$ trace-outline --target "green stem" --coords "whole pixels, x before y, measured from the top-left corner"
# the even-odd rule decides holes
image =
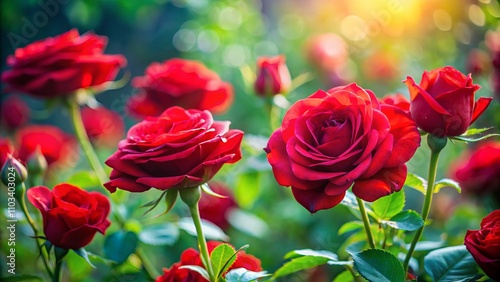
[[[420,238],[423,232],[425,227],[425,221],[427,220],[430,210],[432,202],[434,191],[434,185],[436,177],[438,160],[439,156],[440,150],[431,150],[430,162],[429,166],[428,179],[428,185],[426,193],[425,199],[422,210],[422,217],[424,224],[420,229],[418,229],[412,241],[408,252],[405,258],[404,264],[404,268],[406,272],[408,271],[409,263],[415,249],[416,245]]]
[[[359,208],[363,222],[368,241],[370,248],[375,248],[375,242],[371,231],[369,218],[365,208],[364,202],[360,198],[356,197]]]
[[[52,278],[52,282],[59,282],[61,278],[62,271],[62,265],[63,261],[62,259],[60,260],[56,260],[56,265],[54,273],[54,276]]]
[[[53,273],[51,270],[48,256],[47,252],[44,252],[42,246],[43,245],[40,241],[38,228],[37,227],[35,222],[31,216],[26,205],[24,198],[26,190],[26,187],[24,183],[21,183],[21,194],[19,198],[18,196],[18,200],[21,206],[21,208],[27,220],[33,231],[35,239],[36,239],[36,243],[43,261],[45,268],[50,277],[53,277]]]
[[[352,266],[350,265],[345,265],[345,266],[347,269],[351,274],[353,278],[353,281],[358,282],[364,282],[365,280],[358,274],[356,272]]]
[[[142,262],[144,269],[150,280],[154,280],[160,275],[153,266],[152,264],[142,250],[138,246],[135,253]]]
[[[198,242],[198,247],[199,247],[203,262],[209,275],[210,281],[212,282],[216,282],[215,278],[216,279],[211,262],[206,241],[203,232],[201,224],[201,218],[199,212],[198,204],[194,205],[189,205],[190,212],[196,229]]]

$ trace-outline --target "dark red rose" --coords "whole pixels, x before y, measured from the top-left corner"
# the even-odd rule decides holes
[[[492,99],[481,97],[474,103],[474,94],[480,87],[474,84],[470,75],[466,76],[451,66],[424,72],[419,86],[414,82],[413,78],[409,77],[404,82],[408,87],[411,98],[410,112],[420,128],[436,136],[457,136],[463,134],[474,121],[485,111]]]
[[[29,121],[30,109],[24,101],[18,97],[14,96],[10,96],[2,102],[0,111],[1,119],[1,123],[11,130],[14,130],[24,125]]]
[[[144,76],[140,77],[135,77],[132,81],[132,85],[139,90],[139,93],[131,98],[128,102],[128,108],[131,113],[141,118],[148,116],[158,116],[166,109],[173,106],[180,106],[185,108],[203,110],[208,110],[214,113],[222,113],[226,111],[232,103],[233,97],[233,90],[230,84],[221,80],[218,74],[209,69],[200,62],[196,61],[174,58],[161,63],[156,62],[149,65],[146,70]]]
[[[234,163],[241,158],[240,146],[244,132],[237,130],[229,130],[229,122],[214,121],[209,111],[188,110],[178,107],[171,107],[157,117],[150,117],[134,126],[128,131],[127,138],[119,142],[118,149],[105,163],[113,169],[109,181],[103,185],[112,193],[118,188],[134,192],[142,192],[148,190],[152,187],[162,190],[177,188],[195,187],[204,183],[211,179],[225,163]]]
[[[89,107],[83,108],[81,113],[84,126],[89,137],[96,146],[102,146],[112,148],[116,148],[117,144],[122,138],[125,132],[123,120],[119,114],[104,107],[101,106],[94,109]]]
[[[500,197],[500,141],[491,141],[480,144],[477,148],[472,151],[462,154],[453,168],[451,173],[455,179],[459,182],[463,192],[470,195],[479,195],[498,194]]]
[[[3,167],[9,155],[13,155],[14,153],[14,148],[10,140],[0,137],[0,169]]]
[[[15,54],[7,57],[7,65],[12,68],[2,73],[2,81],[7,83],[12,90],[22,92],[40,98],[50,98],[68,95],[78,89],[98,86],[114,79],[120,68],[126,65],[126,59],[120,55],[107,55],[103,54],[107,41],[106,37],[96,35],[91,32],[81,35],[75,28],[63,34],[32,43],[23,48],[16,49]]]
[[[55,126],[47,125],[30,125],[23,128],[16,133],[15,138],[16,147],[18,148],[18,158],[26,163],[28,157],[39,147],[49,166],[50,164],[57,163],[70,165],[75,163],[79,156],[78,153],[78,146],[74,137],[64,132]]]
[[[288,69],[285,62],[286,58],[282,55],[274,57],[262,57],[257,60],[257,77],[254,86],[256,93],[260,96],[272,96],[278,94],[285,94],[289,89],[291,85],[291,77]]]
[[[192,265],[203,266],[199,252],[191,248],[189,248],[182,253],[180,262],[173,264],[171,268],[162,270],[165,273],[154,281],[159,282],[204,282],[206,281],[199,273],[186,269],[178,269],[182,266],[187,265]],[[238,268],[244,268],[251,271],[262,271],[261,263],[260,260],[253,256],[248,254],[244,250],[237,253],[235,262],[230,266],[226,272]],[[207,244],[209,253],[213,252],[213,249],[223,243],[221,242],[209,241]]]
[[[405,96],[400,93],[396,93],[396,94],[387,95],[382,98],[381,101],[384,104],[393,105],[409,113],[410,107],[410,103]]]
[[[420,136],[415,123],[408,114],[395,106],[380,104],[373,93],[354,84],[333,88],[327,92],[320,90],[307,98],[296,102],[286,113],[281,126],[271,136],[266,149],[268,160],[272,167],[274,175],[280,185],[291,186],[295,199],[312,213],[322,209],[328,209],[338,204],[344,197],[346,191],[354,183],[352,190],[356,196],[367,201],[372,201],[400,190],[406,178],[407,169],[405,163],[412,157],[420,143]]]
[[[47,240],[57,247],[67,249],[79,249],[89,244],[97,232],[104,234],[106,230],[111,224],[107,217],[110,211],[110,204],[107,198],[98,192],[88,192],[72,185],[63,183],[55,186],[51,192],[48,187],[41,186],[30,188],[27,192],[28,200],[41,212],[43,219],[43,228]]]
[[[209,183],[210,188],[216,193],[223,196],[226,196],[226,198],[221,198],[213,196],[207,194],[203,194],[199,202],[199,210],[201,218],[205,219],[215,224],[221,228],[225,229],[229,227],[229,223],[227,219],[228,213],[232,208],[236,208],[237,205],[232,195],[231,190],[224,184],[220,182],[213,181]]]
[[[500,210],[495,210],[485,217],[482,221],[480,230],[468,230],[464,239],[464,243],[467,249],[471,254],[474,259],[485,273],[491,278],[497,281],[500,281],[500,257]]]

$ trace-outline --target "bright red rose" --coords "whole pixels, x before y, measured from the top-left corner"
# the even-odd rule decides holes
[[[97,232],[104,234],[111,223],[107,218],[110,211],[110,204],[107,198],[98,192],[88,192],[72,185],[63,183],[55,186],[51,192],[47,187],[41,186],[30,188],[27,192],[28,200],[41,212],[43,219],[43,228],[47,240],[57,247],[67,249],[79,249],[89,244]]]
[[[225,229],[229,227],[229,223],[227,219],[228,213],[230,209],[238,207],[229,189],[224,183],[214,181],[209,183],[210,188],[216,193],[223,196],[226,196],[226,198],[221,198],[213,196],[207,194],[203,194],[199,202],[199,207],[200,217],[209,221],[215,224],[221,228]]]
[[[24,101],[18,97],[14,96],[10,96],[2,102],[0,111],[1,119],[1,123],[11,130],[14,130],[24,125],[29,121],[30,109]]]
[[[9,139],[7,139],[0,137],[0,169],[3,167],[9,155],[10,153],[10,155],[14,154],[14,148],[12,144]]]
[[[241,159],[240,146],[244,132],[237,130],[229,130],[229,122],[214,121],[209,111],[188,110],[178,107],[171,107],[157,117],[150,117],[134,126],[128,131],[127,138],[119,142],[118,149],[105,163],[113,169],[109,182],[103,184],[110,192],[114,192],[117,188],[134,192],[142,192],[148,190],[152,187],[162,190],[177,188],[196,187],[210,180],[225,163],[234,163]]]
[[[189,248],[182,253],[180,262],[173,264],[171,268],[162,270],[165,273],[154,281],[159,282],[204,282],[206,281],[199,273],[186,269],[178,269],[182,266],[187,265],[192,265],[203,266],[199,252],[191,248]],[[235,262],[229,267],[226,273],[233,269],[242,268],[252,271],[262,271],[261,263],[260,260],[253,256],[247,254],[244,250],[237,253]],[[207,244],[209,253],[213,252],[213,249],[223,243],[221,242],[209,241]]]
[[[414,82],[413,78],[409,77],[404,82],[408,87],[411,98],[410,112],[420,128],[436,136],[457,136],[463,134],[474,121],[485,111],[492,99],[481,97],[474,103],[474,94],[479,89],[478,85],[473,84],[470,74],[466,76],[451,66],[432,70],[431,72],[424,72],[422,79],[419,85]]]
[[[381,99],[381,103],[391,105],[393,105],[409,113],[410,107],[410,103],[405,96],[400,93],[396,93],[396,94],[387,95],[385,96]]]
[[[70,165],[76,161],[78,157],[78,146],[74,137],[64,132],[55,126],[47,125],[29,125],[18,131],[15,136],[15,141],[19,159],[26,162],[28,157],[35,151],[37,147],[40,147],[41,152],[47,161],[48,165],[55,163],[67,164]]]
[[[499,201],[500,199],[500,141],[491,141],[480,144],[475,150],[462,154],[458,160],[456,165],[452,168],[452,172],[453,178],[459,182],[463,192],[470,195],[480,195],[497,194]]]
[[[102,146],[112,148],[116,148],[117,144],[122,138],[125,132],[123,120],[119,114],[106,108],[101,106],[94,109],[89,107],[83,108],[81,113],[84,126],[89,137],[96,146]]]
[[[286,58],[282,55],[274,57],[263,57],[258,59],[257,64],[257,76],[254,87],[256,92],[259,96],[272,96],[278,94],[285,94],[289,89],[291,85],[291,77],[288,69],[285,62]]]
[[[146,70],[144,76],[140,77],[135,77],[132,81],[132,85],[139,90],[138,94],[131,97],[128,103],[129,112],[141,118],[148,116],[158,116],[166,109],[173,106],[178,106],[191,109],[208,110],[214,113],[222,113],[226,111],[232,103],[233,97],[233,90],[231,84],[221,80],[218,74],[209,69],[200,62],[196,61],[174,58],[161,63],[156,62],[149,65]]]
[[[108,55],[102,54],[107,43],[107,38],[90,33],[80,35],[75,28],[61,35],[32,43],[23,48],[16,49],[15,54],[8,57],[7,64],[12,68],[2,73],[2,81],[7,83],[12,90],[22,92],[40,98],[50,98],[68,95],[78,89],[101,85],[115,78],[120,68],[126,65],[126,59],[120,55]]]
[[[266,149],[268,160],[272,167],[274,175],[280,185],[291,186],[295,199],[308,210],[313,213],[319,210],[332,208],[343,199],[346,191],[354,183],[352,190],[356,196],[367,201],[372,201],[400,190],[406,178],[407,169],[405,163],[412,157],[420,143],[420,136],[415,123],[408,114],[395,106],[380,104],[373,93],[354,84],[333,88],[327,92],[320,90],[307,98],[296,102],[286,113],[281,126],[271,136]]]
[[[500,272],[498,271],[500,268],[500,210],[495,210],[485,217],[482,221],[480,230],[468,230],[464,239],[464,243],[467,249],[471,254],[474,259],[485,273],[491,278],[497,281],[500,281]]]

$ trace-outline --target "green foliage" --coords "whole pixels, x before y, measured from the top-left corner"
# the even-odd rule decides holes
[[[171,223],[165,223],[161,224],[158,224],[146,227],[139,233],[139,240],[145,244],[158,246],[163,245],[172,245],[178,240],[179,234],[179,229],[175,224]]]
[[[233,264],[236,259],[236,253],[235,249],[231,246],[227,244],[221,244],[214,249],[210,255],[211,260],[215,276],[219,277]]]
[[[391,194],[387,196],[380,198],[372,203],[372,208],[376,215],[381,219],[388,219],[394,216],[402,211],[404,207],[405,203],[405,195],[403,191],[399,191]]]
[[[420,192],[424,195],[426,194],[427,186],[427,181],[423,178],[415,174],[409,172],[408,171],[406,180],[404,184],[406,186],[414,189]]]
[[[461,188],[458,182],[448,178],[444,178],[435,182],[434,191],[434,193],[438,193],[442,188],[446,187],[450,187],[455,188],[460,194],[461,192]]]
[[[443,281],[467,281],[479,274],[474,260],[470,254],[466,249],[465,246],[455,246],[453,247],[448,247],[432,251],[424,258],[424,266],[427,273],[434,282]]]
[[[257,280],[257,279],[266,277],[270,275],[265,271],[256,272],[248,270],[244,268],[237,268],[228,272],[225,276],[226,282],[248,282]]]
[[[403,211],[395,215],[388,221],[382,221],[382,223],[386,224],[395,229],[407,231],[414,231],[422,227],[424,223],[421,216],[416,212],[412,210],[406,210],[408,211]]]
[[[83,189],[93,188],[96,187],[100,187],[101,185],[99,180],[96,174],[92,171],[78,171],[68,177],[65,181],[65,183],[71,184]]]
[[[362,276],[369,281],[380,282],[384,281],[393,282],[405,282],[406,274],[400,261],[391,253],[387,251],[379,249],[370,249],[359,253],[353,254],[352,255],[355,267]]]
[[[118,231],[107,236],[104,243],[104,252],[107,258],[114,261],[118,264],[121,264],[126,261],[131,254],[135,252],[139,240],[137,236],[134,232],[128,231]]]
[[[186,269],[194,271],[198,273],[204,278],[208,281],[209,281],[209,276],[207,270],[199,266],[195,265],[184,265],[179,268],[180,269]]]
[[[21,281],[32,282],[44,281],[43,280],[41,277],[35,275],[25,274],[16,274],[12,275],[1,277],[0,278],[1,281],[10,282],[17,282]]]
[[[214,240],[228,241],[229,237],[221,228],[214,224],[206,220],[201,219],[201,222],[203,231],[207,239]],[[182,229],[191,235],[196,236],[196,230],[195,226],[190,217],[185,217],[187,218],[182,218],[176,223],[179,229]]]

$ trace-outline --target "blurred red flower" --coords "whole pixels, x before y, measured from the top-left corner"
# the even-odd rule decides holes
[[[205,219],[215,224],[221,228],[225,229],[229,227],[229,223],[227,219],[228,213],[231,208],[237,207],[236,202],[233,197],[230,189],[224,184],[216,181],[209,182],[210,188],[216,193],[223,196],[226,196],[226,198],[221,198],[209,195],[204,192],[199,202],[199,210],[201,218]]]
[[[322,72],[326,72],[337,71],[344,66],[348,58],[348,54],[347,45],[341,36],[331,33],[322,34],[313,36],[307,40],[305,48],[306,56],[310,63],[316,67]]]
[[[485,111],[492,99],[483,97],[474,102],[474,94],[480,87],[474,84],[470,75],[466,76],[452,67],[445,67],[435,69],[429,72],[425,71],[422,76],[422,80],[418,86],[410,76],[404,81],[408,87],[411,98],[410,109],[411,115],[415,120],[420,128],[436,136],[457,136],[463,134],[474,121]]]
[[[262,57],[257,60],[257,75],[256,80],[254,86],[256,93],[260,96],[272,96],[278,94],[285,94],[289,89],[292,83],[290,73],[286,65],[284,55],[273,57]]]
[[[8,128],[12,130],[16,129],[24,125],[29,121],[30,111],[29,107],[23,100],[18,97],[14,96],[10,96],[2,102],[0,111],[1,119],[1,123]]]
[[[81,112],[83,124],[88,135],[92,142],[97,146],[101,146],[111,148],[116,148],[118,143],[123,137],[125,130],[123,120],[119,114],[102,106],[96,108],[84,107]]]
[[[374,81],[390,81],[394,79],[399,77],[401,64],[400,60],[394,52],[380,51],[372,54],[365,58],[362,64],[361,70],[367,79]]]
[[[217,73],[209,69],[200,62],[196,61],[174,58],[161,63],[156,62],[149,65],[146,70],[144,76],[136,77],[132,80],[132,85],[139,90],[138,94],[131,97],[128,102],[128,108],[130,112],[140,118],[148,116],[158,116],[166,109],[173,106],[179,106],[188,109],[208,110],[215,114],[222,113],[226,111],[232,103],[233,99],[233,88],[230,84],[221,80]]]
[[[189,248],[182,253],[180,262],[175,263],[168,269],[163,269],[164,273],[163,275],[158,277],[155,281],[158,282],[202,282],[206,281],[199,273],[186,269],[178,269],[182,266],[189,265],[203,266],[199,252],[191,248]],[[244,268],[251,271],[262,271],[261,263],[260,260],[253,256],[248,254],[244,250],[237,253],[235,262],[230,266],[226,273],[233,269],[240,268]],[[209,253],[213,252],[213,249],[223,243],[221,242],[209,241],[207,244]]]
[[[14,154],[14,148],[10,140],[2,137],[0,137],[0,169],[3,167],[7,159],[9,154]]]
[[[476,75],[483,74],[486,70],[490,69],[490,64],[491,60],[488,54],[483,51],[479,49],[474,49],[469,52],[466,63],[466,71],[471,74]]]
[[[382,103],[390,105],[393,105],[409,113],[410,107],[410,103],[405,96],[400,93],[396,93],[396,94],[387,95],[382,98],[381,101]]]
[[[51,98],[68,95],[76,90],[100,85],[115,78],[120,68],[126,65],[126,59],[120,55],[108,55],[102,54],[107,43],[107,37],[98,36],[90,32],[80,36],[75,28],[63,34],[32,43],[23,48],[16,49],[14,55],[7,57],[7,65],[12,68],[2,73],[2,81],[8,84],[12,91],[17,91],[41,98]]]

